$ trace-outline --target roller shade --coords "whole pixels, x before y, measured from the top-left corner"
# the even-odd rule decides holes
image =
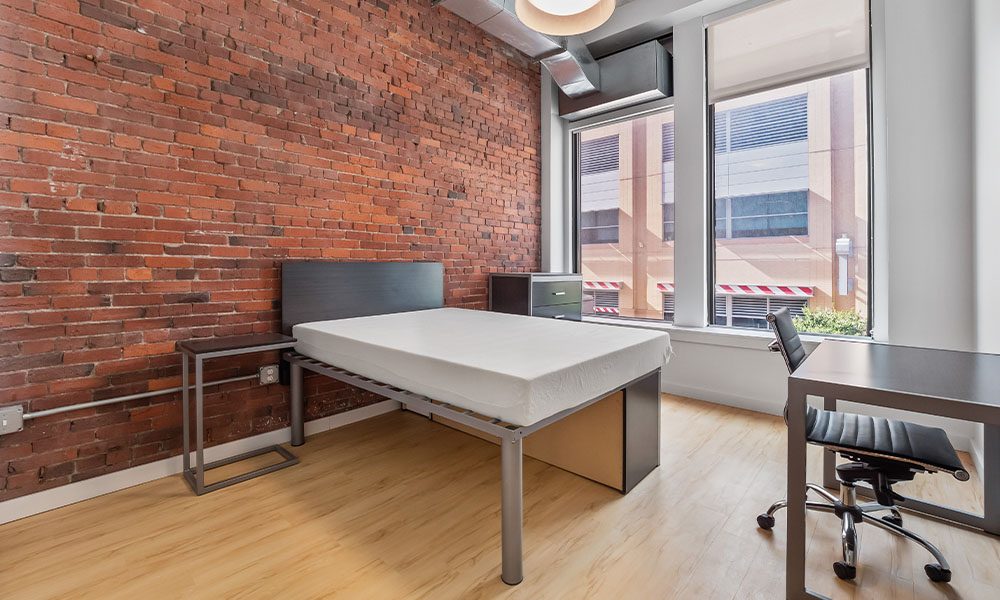
[[[868,0],[775,0],[759,6],[709,23],[707,27],[708,63],[708,95],[710,103],[844,71],[867,67],[869,63],[869,17]]]

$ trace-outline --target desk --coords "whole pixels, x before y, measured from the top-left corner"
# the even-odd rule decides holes
[[[901,506],[961,523],[1000,536],[1000,355],[961,352],[839,340],[826,340],[788,378],[788,516],[786,568],[786,599],[825,598],[805,586],[806,450],[806,400],[809,395],[823,397],[828,410],[839,400],[954,418],[983,423],[985,427],[983,484],[984,488],[984,515],[980,516],[922,501],[907,499]],[[832,457],[826,456],[824,478],[828,484],[832,475]]]

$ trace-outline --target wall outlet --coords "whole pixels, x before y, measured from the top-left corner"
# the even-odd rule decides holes
[[[279,365],[266,365],[259,368],[259,381],[261,385],[265,385],[277,383],[279,379]]]
[[[23,430],[23,412],[24,410],[22,405],[16,405],[14,406],[0,407],[0,435],[17,432]]]

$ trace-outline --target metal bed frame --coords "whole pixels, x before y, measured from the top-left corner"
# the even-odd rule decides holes
[[[282,381],[290,384],[292,446],[304,444],[304,424],[303,369],[312,371],[394,400],[428,414],[443,417],[498,438],[501,446],[501,509],[502,581],[515,586],[523,580],[522,553],[522,438],[587,407],[615,392],[624,391],[623,412],[622,484],[619,492],[626,493],[659,465],[659,368],[587,401],[529,426],[517,426],[392,386],[337,367],[290,350],[283,355]],[[439,308],[444,306],[445,274],[443,264],[431,262],[335,262],[316,260],[283,262],[281,313],[283,334],[290,335],[295,324]]]
[[[325,363],[294,351],[284,353],[283,359],[290,364],[292,445],[296,446],[304,444],[304,414],[303,369],[327,376],[399,402],[405,407],[412,406],[424,412],[446,418],[499,438],[501,449],[501,513],[502,581],[509,585],[518,585],[523,579],[523,539],[522,438],[593,404],[618,391],[633,389],[639,390],[652,384],[659,391],[660,368],[656,369],[624,385],[528,426],[518,426],[396,387]]]

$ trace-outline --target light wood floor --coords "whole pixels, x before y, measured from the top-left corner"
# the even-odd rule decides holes
[[[0,527],[0,598],[207,598],[505,598],[714,599],[783,597],[783,516],[773,535],[757,531],[754,517],[783,492],[785,429],[780,419],[679,398],[664,397],[661,467],[627,496],[533,460],[525,462],[525,582],[513,589],[499,582],[499,456],[495,446],[410,413],[397,412],[309,438],[298,450],[302,464],[201,498],[194,497],[178,475]],[[839,555],[838,521],[830,515],[811,515],[809,553],[811,586],[837,598],[1000,598],[1000,540],[910,516],[907,525],[936,541],[953,563],[953,586],[932,585],[923,575],[924,551],[872,528],[862,529],[861,568],[855,585],[837,581],[829,566]],[[941,475],[922,477],[921,493],[972,509],[980,507],[978,480],[965,484]],[[819,467],[818,452],[810,455],[812,468]]]

